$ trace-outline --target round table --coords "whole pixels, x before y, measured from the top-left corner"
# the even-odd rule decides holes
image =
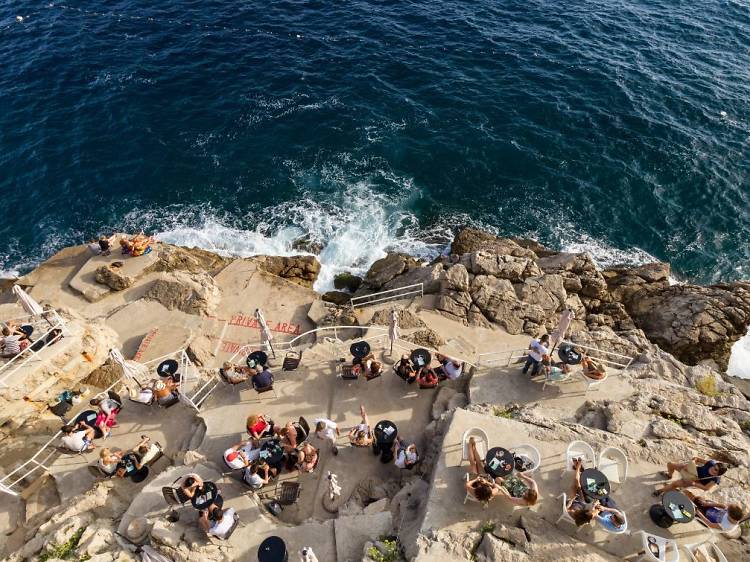
[[[576,365],[580,363],[583,358],[582,354],[575,350],[574,346],[570,344],[561,344],[558,349],[558,355],[563,363],[570,365]]]
[[[173,359],[168,359],[163,361],[159,364],[157,368],[157,372],[160,376],[164,377],[168,376],[172,376],[178,371],[179,365],[177,361]]]
[[[350,352],[353,357],[361,359],[369,354],[371,350],[369,343],[365,341],[359,341],[351,344],[350,348]]]
[[[279,536],[272,536],[265,539],[258,548],[258,562],[288,562],[288,552],[285,542]]]
[[[195,509],[202,510],[208,509],[211,505],[216,504],[221,507],[223,503],[223,500],[220,495],[218,489],[214,483],[209,481],[205,481],[203,487],[198,489],[191,501],[192,504]]]
[[[432,359],[430,352],[427,349],[419,348],[412,351],[410,356],[413,363],[417,369],[429,365]]]
[[[249,354],[246,360],[246,363],[248,366],[253,368],[259,365],[261,366],[265,366],[267,362],[268,358],[267,354],[260,350],[256,350]],[[251,362],[255,363],[251,367]]]
[[[687,495],[677,490],[671,490],[662,495],[661,503],[667,514],[675,523],[689,523],[695,518],[695,506]]]
[[[499,447],[495,447],[488,450],[485,460],[485,469],[488,474],[494,477],[506,477],[514,471],[515,461],[513,454],[505,448]]]
[[[272,439],[263,444],[260,449],[260,460],[265,461],[270,467],[278,463],[283,459],[284,451],[278,440]]]
[[[600,471],[594,468],[590,468],[582,471],[580,477],[580,483],[584,496],[590,500],[602,499],[608,496],[611,490],[610,484],[606,476]]]
[[[374,426],[374,434],[377,442],[381,444],[392,444],[395,440],[397,436],[397,426],[392,421],[386,420],[381,420]]]

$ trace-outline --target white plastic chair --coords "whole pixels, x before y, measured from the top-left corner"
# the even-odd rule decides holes
[[[567,509],[567,493],[563,493],[557,498],[562,498],[562,512],[556,523],[557,525],[560,521],[564,521],[571,524],[576,527],[576,533],[579,528],[574,520],[569,513]]]
[[[467,501],[471,501],[482,504],[485,510],[489,504],[486,502],[482,502],[475,497],[466,490],[466,494],[463,502],[465,506]],[[469,482],[469,477],[470,479],[469,473],[466,473],[464,479],[463,479],[465,483]]]
[[[596,455],[592,447],[587,442],[576,440],[570,443],[566,451],[565,458],[565,471],[573,471],[573,460],[579,458],[583,460],[584,468],[589,468],[595,466],[596,462]]]
[[[683,547],[687,554],[690,561],[693,562],[698,562],[695,553],[700,551],[707,560],[715,559],[719,562],[728,562],[728,560],[716,544],[706,541],[707,542],[684,545]]]
[[[517,457],[522,457],[529,460],[533,464],[531,468],[525,471],[526,475],[536,471],[541,465],[541,455],[537,448],[528,444],[522,444],[510,448],[509,450]]]
[[[620,529],[616,530],[612,530],[604,526],[599,522],[597,517],[597,521],[602,530],[610,534],[615,535],[625,534],[628,533],[628,520],[625,512],[621,511],[620,512],[624,520],[624,523]]]
[[[600,379],[593,379],[586,376],[581,370],[581,376],[583,380],[586,384],[586,390],[583,392],[587,392],[593,387],[598,387],[607,380],[608,376],[608,372],[606,370],[604,373],[604,377]]]
[[[563,375],[558,378],[553,378],[548,374],[545,373],[545,379],[543,384],[542,391],[544,391],[547,385],[561,384],[570,380],[572,376],[571,372],[561,374]]]
[[[469,460],[469,438],[474,437],[477,450],[481,458],[484,459],[489,449],[489,440],[487,434],[482,428],[472,427],[465,431],[462,437],[462,462]]]
[[[600,452],[597,467],[601,471],[606,475],[610,483],[619,484],[623,484],[627,478],[628,468],[628,461],[627,457],[623,451],[616,447],[607,447]]]
[[[642,544],[642,549],[639,553],[643,555],[637,560],[651,562],[679,562],[680,558],[680,554],[677,542],[673,540],[654,535],[641,530],[634,534],[641,534]],[[651,541],[659,547],[659,556],[655,556],[649,549],[649,542]]]

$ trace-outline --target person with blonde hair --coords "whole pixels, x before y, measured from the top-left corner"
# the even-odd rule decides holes
[[[373,441],[373,434],[364,405],[360,404],[361,423],[351,428],[348,434],[349,440],[353,446],[362,447],[367,447],[371,445]]]

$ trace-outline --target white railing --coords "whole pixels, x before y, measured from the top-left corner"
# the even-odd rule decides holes
[[[601,362],[610,367],[625,371],[636,358],[597,348],[568,341],[563,341],[559,344],[567,344],[585,350],[588,356]],[[513,350],[503,350],[478,354],[478,364],[483,367],[500,364],[508,366],[520,359],[525,358],[528,353],[528,349],[517,349]]]
[[[49,310],[40,315],[28,315],[6,320],[16,325],[31,325],[34,329],[35,340],[27,348],[4,363],[0,365],[0,387],[8,388],[9,386],[4,382],[33,360],[46,361],[39,353],[58,341],[47,343],[46,340],[54,330],[60,330],[62,336],[67,335],[65,323],[55,310]],[[44,342],[42,346],[35,350],[31,348],[39,341]],[[37,336],[40,332],[42,336]]]
[[[357,308],[384,302],[403,299],[409,297],[424,297],[424,291],[423,282],[415,284],[379,292],[352,298],[350,300],[350,305],[353,311]]]
[[[366,331],[368,335],[349,338],[353,340],[373,342],[379,340],[390,342],[388,328],[380,326],[367,325],[363,326],[330,326],[317,328],[306,332],[288,341],[275,343],[274,347],[278,351],[300,350],[318,343],[316,337],[316,342],[305,344],[300,342],[306,337],[313,334],[319,336],[330,333],[332,337],[323,336],[322,341],[332,343],[336,348],[344,342],[338,338],[341,332],[353,330]],[[235,362],[238,357],[245,357],[253,351],[263,349],[261,342],[242,345],[230,358],[229,362]],[[395,339],[394,348],[409,350],[419,347],[427,349],[433,353],[438,353],[436,350],[417,345],[402,339]],[[475,363],[459,357],[452,355],[450,356],[475,368]],[[375,332],[371,336],[370,332]]]
[[[190,360],[184,349],[177,352],[179,355],[178,359],[180,376],[179,389],[179,395],[180,401],[198,411],[202,405],[221,381],[213,370],[205,381],[201,379],[197,368]],[[145,364],[151,364],[157,360],[152,360]]]

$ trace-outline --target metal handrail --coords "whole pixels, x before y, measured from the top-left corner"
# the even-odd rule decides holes
[[[619,368],[624,371],[630,366],[636,358],[614,352],[599,349],[595,347],[578,344],[574,342],[563,340],[560,344],[567,344],[587,350],[595,352],[597,354],[604,354],[627,360],[627,362],[619,362],[605,357],[601,357],[591,354],[591,356],[609,366],[613,366]],[[487,359],[490,357],[498,355],[507,356],[506,366],[510,365],[514,359],[518,359],[527,355],[529,349],[516,349],[514,350],[504,350],[482,353],[478,355],[478,364],[484,366],[489,364],[502,362],[502,359]]]
[[[31,345],[24,350],[14,356],[8,361],[0,366],[0,387],[9,388],[5,381],[35,358],[42,362],[46,360],[38,355],[43,350],[58,342],[45,343],[37,350],[32,349]],[[34,341],[44,340],[56,329],[60,329],[64,337],[66,329],[65,323],[55,310],[49,310],[40,315],[30,315],[22,316],[7,320],[6,322],[25,322],[34,325],[44,322],[49,329]],[[46,316],[53,316],[52,321]]]
[[[397,288],[351,298],[350,303],[351,309],[355,310],[356,308],[387,301],[405,298],[414,295],[424,296],[424,285],[422,282]],[[372,299],[374,297],[385,295],[391,293],[399,293],[387,297]],[[416,289],[412,291],[402,292],[409,289]]]

